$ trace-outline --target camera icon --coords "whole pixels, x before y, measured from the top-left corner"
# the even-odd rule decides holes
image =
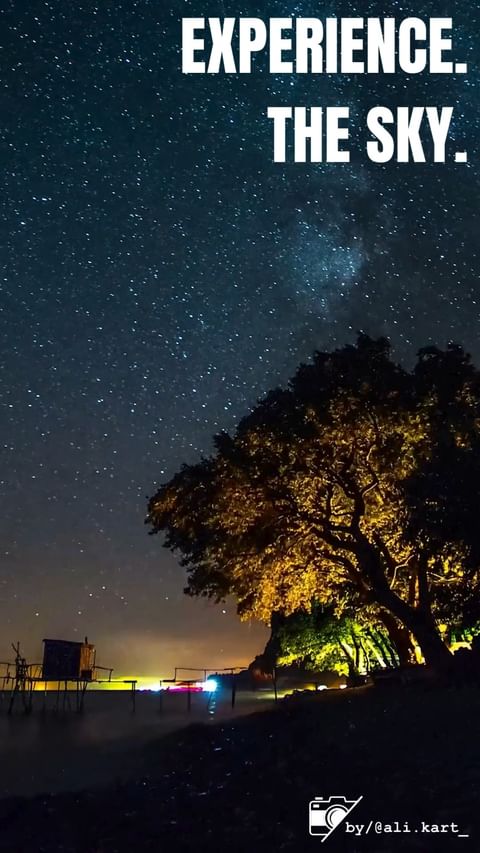
[[[317,797],[309,803],[309,835],[321,837],[322,842],[326,840],[330,835],[343,821],[359,803],[362,799],[362,797],[356,800],[348,800],[343,796],[332,796],[328,798]]]

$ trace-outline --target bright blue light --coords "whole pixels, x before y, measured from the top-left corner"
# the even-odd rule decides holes
[[[214,692],[216,691],[218,686],[217,682],[213,679],[207,679],[203,684],[203,690],[206,692]]]

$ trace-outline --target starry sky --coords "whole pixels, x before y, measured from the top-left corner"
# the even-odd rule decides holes
[[[165,0],[107,0],[66,4],[58,0],[5,0],[0,11],[0,141],[2,161],[0,315],[2,357],[0,379],[0,659],[9,658],[10,642],[20,639],[30,659],[39,657],[43,636],[81,639],[86,634],[98,647],[98,659],[121,673],[167,674],[174,665],[225,666],[247,662],[263,647],[267,632],[259,625],[238,623],[233,602],[218,606],[183,596],[184,572],[143,525],[147,497],[182,464],[210,451],[212,433],[233,425],[264,392],[287,378],[314,349],[342,345],[360,330],[391,336],[397,357],[408,363],[425,343],[463,342],[480,364],[478,158],[478,9],[462,0],[447,3],[329,4],[270,2],[169,2]],[[470,65],[468,76],[270,76],[261,57],[252,75],[181,75],[181,16],[320,16],[339,15],[453,15],[455,26],[455,58]],[[456,149],[469,151],[468,165],[374,165],[365,157],[365,110],[376,105],[455,105],[452,135]],[[272,128],[265,108],[276,105],[349,105],[352,111],[352,162],[348,165],[273,164]]]

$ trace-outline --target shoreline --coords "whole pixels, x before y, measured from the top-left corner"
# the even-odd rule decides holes
[[[480,787],[480,691],[476,689],[417,688],[393,690],[358,689],[286,700],[275,709],[209,725],[196,723],[146,744],[142,755],[143,773],[121,784],[75,793],[0,801],[0,850],[15,853],[125,853],[133,851],[256,850],[304,850],[311,843],[320,843],[308,836],[308,803],[317,796],[363,797],[357,820],[408,821],[412,825],[454,822],[474,841],[473,847],[452,838],[420,837],[414,833],[354,839],[337,830],[327,849],[373,851],[479,849],[478,802]]]
[[[42,696],[37,696],[33,713],[26,716],[21,711],[8,718],[4,709],[0,717],[0,800],[13,796],[37,796],[46,791],[56,794],[90,788],[98,781],[101,785],[115,784],[142,771],[142,751],[152,744],[197,722],[210,726],[223,720],[229,721],[250,713],[257,708],[262,713],[273,704],[268,695],[239,694],[236,706],[232,709],[228,691],[220,692],[208,709],[204,695],[198,694],[192,697],[191,709],[188,713],[185,694],[170,695],[160,711],[158,693],[139,693],[135,714],[131,712],[128,691],[123,694],[100,691],[90,693],[84,713],[54,711],[52,707],[46,712],[42,712]]]

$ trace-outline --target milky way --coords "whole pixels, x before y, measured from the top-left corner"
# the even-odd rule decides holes
[[[391,335],[398,358],[409,359],[421,344],[463,341],[480,363],[478,298],[478,11],[464,2],[409,8],[389,3],[388,14],[453,15],[456,33],[455,52],[470,65],[468,76],[332,78],[271,77],[259,61],[252,75],[186,77],[180,73],[180,15],[318,15],[307,3],[289,4],[117,2],[66,4],[55,2],[19,4],[9,0],[0,16],[5,45],[1,58],[2,232],[1,318],[3,351],[1,380],[1,470],[0,659],[7,654],[10,640],[23,639],[30,654],[37,653],[42,635],[91,636],[108,659],[121,668],[158,672],[183,661],[217,665],[250,659],[265,635],[257,626],[237,626],[231,602],[222,608],[183,598],[183,573],[142,526],[146,495],[182,464],[209,450],[212,432],[231,426],[262,393],[288,376],[316,348],[341,345],[359,330]],[[454,104],[456,144],[469,152],[469,165],[375,166],[362,157],[364,111],[376,105]],[[265,109],[272,105],[350,105],[352,111],[353,155],[351,166],[272,164],[272,129]],[[329,5],[323,14],[380,15],[386,11],[374,3],[358,3],[356,8]]]

